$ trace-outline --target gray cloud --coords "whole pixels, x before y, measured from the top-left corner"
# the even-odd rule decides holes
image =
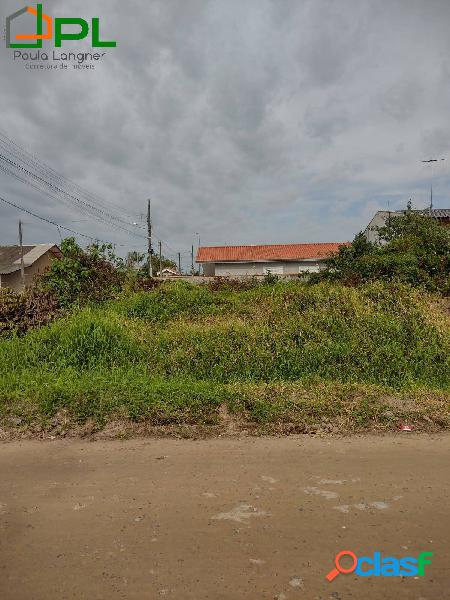
[[[447,33],[450,11],[448,1],[393,0],[380,2],[268,0],[153,0],[147,1],[53,0],[43,4],[51,15],[100,17],[103,34],[118,39],[118,48],[108,50],[104,62],[91,72],[29,72],[12,60],[6,47],[0,50],[0,129],[56,169],[138,220],[149,196],[153,198],[155,233],[175,251],[188,252],[198,233],[206,244],[341,240],[351,238],[378,208],[402,206],[411,196],[419,207],[427,202],[430,172],[419,163],[422,158],[448,151],[448,106],[450,102],[450,41]],[[145,242],[80,216],[76,210],[61,205],[0,173],[0,195],[75,229],[117,242],[122,250],[144,247]],[[14,243],[18,211],[0,205],[0,238],[3,243]],[[47,241],[58,232],[25,215],[27,241]],[[434,173],[437,205],[447,205],[448,167],[444,164]],[[3,1],[1,19],[18,9],[16,0]],[[89,51],[89,44],[77,43],[75,48]]]

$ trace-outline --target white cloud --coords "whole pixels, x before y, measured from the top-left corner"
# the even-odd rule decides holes
[[[450,96],[450,40],[447,29],[450,21],[450,6],[447,1],[387,0],[381,2],[268,0],[191,0],[161,0],[121,2],[55,0],[43,5],[55,16],[100,16],[104,32],[118,40],[118,48],[108,50],[106,59],[94,72],[32,73],[12,61],[5,47],[0,51],[1,92],[2,130],[68,177],[136,216],[145,211],[147,196],[153,199],[155,232],[175,250],[188,252],[199,231],[205,244],[343,240],[353,237],[376,209],[404,205],[411,196],[419,207],[427,202],[430,178],[420,160],[436,153],[450,159],[448,123]],[[66,225],[84,218],[0,174],[1,195]],[[75,228],[135,248],[146,244],[93,222],[80,222]],[[14,243],[17,211],[0,206],[0,242]],[[436,203],[447,207],[448,165],[441,164],[434,175]],[[27,217],[27,241],[47,241],[56,231]],[[3,16],[17,10],[16,0],[6,0],[2,6]]]

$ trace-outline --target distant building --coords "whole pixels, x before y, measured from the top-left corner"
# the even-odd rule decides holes
[[[378,211],[374,216],[364,231],[364,235],[369,242],[379,242],[378,228],[385,226],[389,217],[397,217],[403,215],[408,211],[404,210],[398,211]],[[427,209],[423,210],[415,210],[415,212],[423,215],[435,219],[445,226],[450,226],[450,209]]]
[[[156,273],[158,277],[171,276],[178,276],[180,275],[179,271],[175,268],[166,267]]]
[[[31,285],[35,276],[40,274],[47,270],[55,258],[61,258],[62,254],[58,246],[54,244],[39,244],[23,246],[23,251],[25,282],[25,287]],[[0,246],[0,288],[10,288],[16,291],[20,291],[23,287],[21,276],[21,257],[20,246]]]
[[[230,277],[253,276],[262,276],[270,273],[283,276],[297,276],[303,273],[317,272],[323,264],[325,258],[338,251],[339,247],[348,243],[329,242],[325,243],[266,245],[228,246],[199,247],[196,262],[202,264],[204,276],[219,276]]]

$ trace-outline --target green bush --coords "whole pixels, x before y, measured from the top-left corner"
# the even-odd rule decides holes
[[[114,321],[109,314],[101,314],[99,309],[85,308],[57,321],[50,326],[30,332],[25,338],[16,338],[0,341],[0,360],[2,364],[0,371],[25,371],[29,368],[41,368],[48,372],[58,372],[62,369],[73,368],[79,371],[88,370],[99,366],[113,368],[117,365],[127,365],[144,359],[146,351],[140,342],[130,335],[124,323]]]
[[[409,208],[404,215],[391,217],[387,222],[385,227],[379,228],[380,244],[368,243],[362,233],[358,234],[350,246],[341,246],[339,252],[326,261],[326,268],[321,272],[311,277],[310,282],[314,283],[325,279],[353,285],[375,280],[390,281],[397,281],[424,288],[430,291],[450,294],[450,229],[439,224],[435,219],[414,211]]]
[[[113,308],[124,315],[141,319],[151,322],[162,322],[187,317],[202,317],[218,313],[225,300],[205,287],[192,285],[182,280],[168,285],[161,286],[151,294],[144,292],[126,296],[119,301],[112,304]]]
[[[64,308],[75,304],[82,305],[88,302],[101,302],[116,295],[121,289],[125,281],[125,270],[122,261],[115,256],[111,244],[103,244],[95,243],[84,250],[76,243],[74,238],[67,238],[61,242],[62,259],[53,261],[48,271],[41,276],[38,283],[39,287],[54,294],[58,300],[59,305]]]

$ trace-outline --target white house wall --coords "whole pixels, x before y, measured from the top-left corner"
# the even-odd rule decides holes
[[[251,276],[264,276],[269,270],[275,274],[280,275],[297,275],[301,272],[318,272],[322,261],[318,260],[309,260],[307,261],[289,261],[234,263],[204,263],[203,268],[204,276],[221,276],[228,277]]]
[[[405,214],[405,211],[378,211],[374,216],[368,225],[364,233],[366,238],[368,242],[376,243],[380,242],[379,236],[377,228],[384,227],[389,217],[400,216]]]

